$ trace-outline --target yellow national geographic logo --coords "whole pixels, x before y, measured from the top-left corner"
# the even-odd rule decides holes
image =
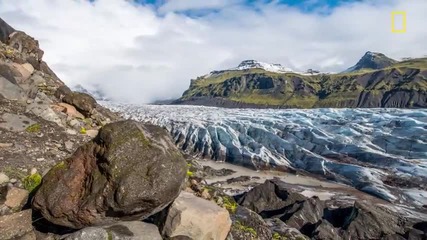
[[[393,33],[405,33],[407,29],[407,23],[406,12],[404,11],[393,11],[391,14],[391,18],[392,22],[391,29]],[[396,28],[396,17],[397,19],[400,15],[402,21],[401,23],[401,27]]]

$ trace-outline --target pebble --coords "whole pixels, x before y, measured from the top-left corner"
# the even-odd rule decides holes
[[[0,148],[6,148],[14,146],[13,145],[13,143],[0,143]]]
[[[9,182],[9,178],[6,174],[2,173],[0,173],[0,185],[5,184],[3,183],[7,183]]]
[[[39,162],[45,161],[45,158],[38,158],[36,159],[38,163]]]
[[[69,140],[65,142],[64,145],[65,145],[65,149],[69,152],[71,152],[73,149],[74,143],[71,141]]]
[[[78,132],[72,129],[68,129],[67,128],[66,133],[72,135],[76,135],[77,133]]]
[[[11,180],[10,178],[10,183],[14,184],[15,183],[17,182],[17,179],[13,178]]]
[[[37,169],[36,168],[32,168],[30,172],[30,175],[33,175],[37,173]]]

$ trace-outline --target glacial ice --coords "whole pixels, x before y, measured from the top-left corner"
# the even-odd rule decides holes
[[[427,110],[383,109],[314,109],[310,110],[292,109],[279,110],[275,109],[228,109],[202,106],[140,105],[116,104],[105,102],[108,107],[122,113],[124,117],[165,127],[170,133],[178,146],[187,153],[201,157],[256,168],[275,167],[302,170],[351,185],[361,190],[393,202],[401,195],[410,193],[410,195],[399,199],[412,199],[415,203],[423,201],[414,196],[426,196],[425,188],[418,189],[416,194],[408,189],[384,184],[383,180],[390,176],[427,183]]]

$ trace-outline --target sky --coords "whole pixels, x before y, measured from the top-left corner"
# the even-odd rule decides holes
[[[286,67],[301,71],[311,68],[327,72],[340,72],[355,64],[366,51],[381,52],[392,58],[419,57],[427,55],[426,43],[427,1],[423,0],[197,0],[6,0],[0,0],[0,17],[17,29],[23,31],[39,40],[41,47],[45,52],[44,59],[63,81],[69,86],[82,85],[90,90],[98,89],[117,101],[136,103],[147,103],[157,100],[177,98],[188,88],[191,80],[215,70],[236,67],[242,60],[251,59],[272,63],[279,63]],[[407,18],[407,33],[391,33],[391,15],[392,11],[405,11]],[[397,15],[396,28],[402,27]]]

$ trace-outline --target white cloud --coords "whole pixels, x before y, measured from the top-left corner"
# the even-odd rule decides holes
[[[163,13],[175,11],[186,11],[190,10],[211,9],[218,9],[233,5],[242,2],[242,0],[167,0],[159,9],[160,12]]]
[[[427,2],[423,0],[373,0],[344,5],[334,9],[326,9],[330,14],[324,14],[325,7],[314,13],[304,13],[294,8],[273,3],[267,4],[259,3],[256,11],[237,4],[228,4],[222,0],[205,1],[181,0],[173,0],[160,7],[162,14],[152,6],[139,6],[123,0],[99,0],[93,3],[82,0],[0,0],[0,16],[17,29],[22,30],[40,40],[42,48],[45,52],[45,59],[62,80],[71,85],[79,83],[85,86],[97,85],[116,99],[134,102],[148,102],[153,100],[179,97],[188,86],[191,79],[215,69],[235,67],[243,59],[257,59],[261,61],[278,63],[301,70],[312,68],[328,71],[341,71],[352,65],[368,50],[382,52],[391,57],[422,56],[426,54],[425,41],[427,34],[424,26],[427,21]],[[406,11],[408,20],[407,34],[391,34],[391,12],[394,10]],[[168,11],[200,9],[213,7],[221,10],[194,19]]]

